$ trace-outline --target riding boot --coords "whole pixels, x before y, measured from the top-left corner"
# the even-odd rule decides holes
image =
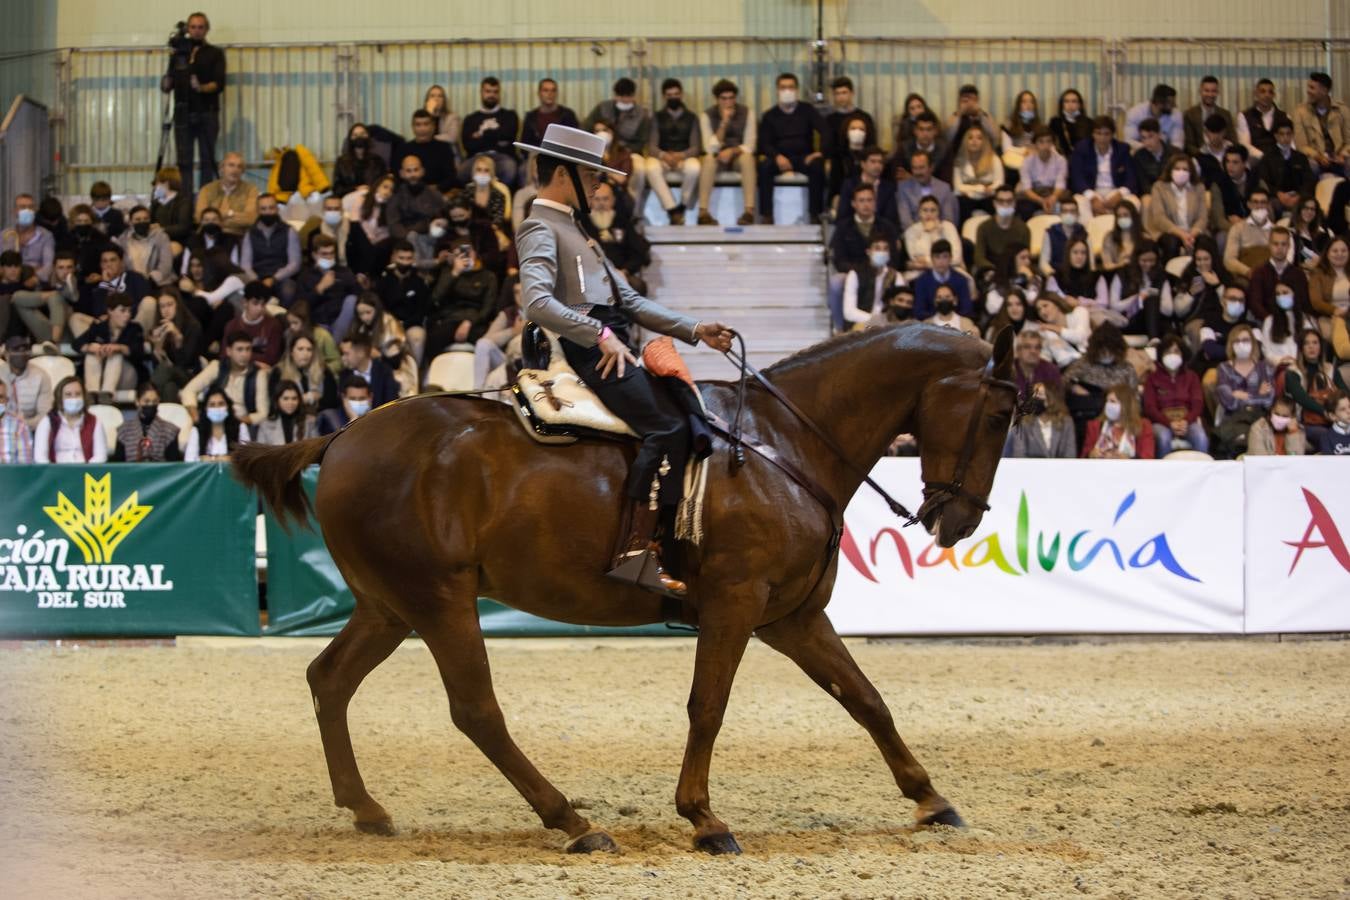
[[[650,500],[638,500],[628,509],[624,526],[620,531],[621,540],[607,576],[654,591],[674,596],[685,596],[688,586],[667,573],[662,565],[660,543],[655,537],[661,511]]]

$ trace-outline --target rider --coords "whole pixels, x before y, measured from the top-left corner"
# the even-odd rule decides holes
[[[671,509],[680,501],[690,430],[685,414],[637,363],[632,351],[632,325],[724,351],[731,347],[733,333],[723,324],[698,322],[641,296],[607,263],[602,250],[583,230],[578,217],[589,217],[589,202],[603,172],[622,179],[625,173],[602,165],[605,141],[600,135],[552,123],[539,146],[516,143],[517,147],[536,154],[540,188],[529,213],[517,233],[522,308],[527,319],[556,334],[568,363],[606,406],[643,439],[625,486],[633,505],[626,534],[609,575],[635,583],[648,562],[654,563],[659,584],[643,585],[683,596],[687,587],[664,571],[660,563],[659,524],[672,521]]]

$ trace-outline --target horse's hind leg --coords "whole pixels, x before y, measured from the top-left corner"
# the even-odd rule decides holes
[[[757,634],[763,641],[795,662],[811,680],[835,697],[854,719],[866,729],[877,745],[903,794],[917,804],[916,819],[920,825],[945,824],[959,827],[964,824],[953,806],[935,791],[923,766],[913,757],[896,730],[891,714],[880,694],[856,664],[823,611],[818,611],[801,618],[791,616],[758,630]]]
[[[485,754],[535,810],[545,827],[563,831],[570,837],[565,849],[574,853],[618,850],[614,842],[604,831],[595,829],[573,809],[567,798],[536,769],[511,738],[493,690],[489,663],[479,623],[476,603],[477,577],[464,575],[452,578],[450,591],[436,607],[434,620],[413,622],[434,657],[447,691],[453,723]]]
[[[359,599],[351,619],[329,645],[308,667],[307,674],[333,789],[335,805],[352,809],[357,830],[386,835],[394,833],[390,815],[367,792],[359,772],[352,747],[347,718],[349,701],[364,678],[389,655],[410,632],[408,625]]]

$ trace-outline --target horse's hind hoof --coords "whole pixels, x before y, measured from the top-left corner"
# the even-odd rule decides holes
[[[696,839],[695,844],[696,849],[714,855],[739,855],[743,852],[740,846],[732,834],[727,833],[700,836]]]
[[[919,820],[918,824],[924,827],[938,825],[944,825],[959,829],[966,829],[966,824],[954,807],[949,806]]]
[[[603,831],[597,830],[588,832],[568,841],[565,845],[565,852],[573,854],[588,854],[598,852],[617,853],[619,849],[617,845],[609,835]]]
[[[354,823],[356,830],[368,834],[388,837],[396,835],[396,830],[391,820],[386,820],[364,821],[357,821]]]

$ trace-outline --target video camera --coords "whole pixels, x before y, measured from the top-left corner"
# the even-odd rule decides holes
[[[192,42],[187,33],[187,22],[179,20],[175,25],[166,42],[172,53],[176,62],[181,61],[180,65],[185,65],[192,49]]]

